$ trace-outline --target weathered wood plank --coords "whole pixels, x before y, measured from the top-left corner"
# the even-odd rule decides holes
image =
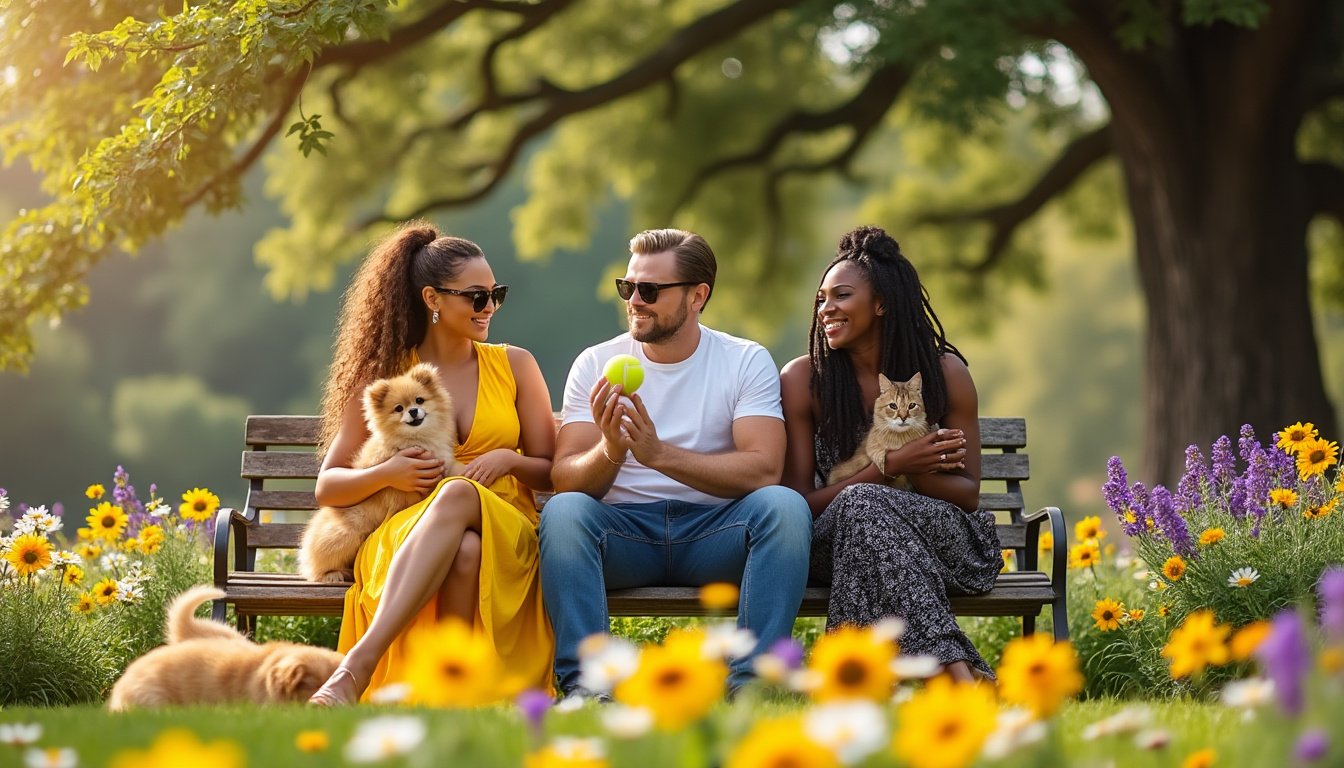
[[[1028,455],[1021,453],[1004,454],[984,453],[982,457],[982,479],[987,481],[998,480],[1014,480],[1021,481],[1028,480],[1030,476]]]
[[[305,491],[295,490],[258,490],[249,494],[248,503],[250,507],[260,510],[313,510],[317,508],[314,492],[310,490]]]
[[[312,415],[251,415],[246,418],[245,431],[245,442],[252,446],[291,445],[295,446],[316,445],[320,432],[320,418]]]
[[[1024,418],[1016,417],[981,417],[980,421],[981,441],[982,448],[1013,449],[1020,449],[1026,447],[1026,427]]]
[[[316,479],[319,467],[319,462],[315,454],[311,453],[287,451],[245,451],[242,455],[241,476],[246,479],[266,479],[277,478]]]

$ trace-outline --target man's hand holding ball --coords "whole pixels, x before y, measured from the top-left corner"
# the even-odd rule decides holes
[[[642,384],[644,379],[644,372],[640,360],[633,355],[625,354],[620,354],[611,358],[604,367],[604,375],[608,382],[615,386],[621,386],[621,394],[628,396],[632,395]]]

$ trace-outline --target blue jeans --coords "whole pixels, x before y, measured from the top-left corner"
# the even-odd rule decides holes
[[[712,504],[666,501],[609,505],[582,493],[560,493],[548,500],[540,517],[540,576],[544,599],[557,637],[556,668],[559,690],[565,693],[576,686],[579,674],[578,645],[586,636],[610,631],[606,590],[655,585],[696,586],[717,582],[741,583],[738,626],[752,631],[759,640],[751,656],[732,663],[728,684],[733,690],[752,678],[751,658],[790,633],[802,599],[808,570],[812,518],[805,500],[791,489],[770,485],[735,501]]]

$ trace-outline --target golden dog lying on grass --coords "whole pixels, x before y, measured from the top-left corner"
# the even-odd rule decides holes
[[[195,618],[194,611],[202,602],[223,597],[225,593],[211,586],[193,586],[174,599],[167,612],[165,645],[155,648],[130,664],[111,691],[107,707],[113,711],[174,705],[210,704],[231,702],[276,703],[307,700],[333,672],[344,656],[329,649],[284,642],[255,643],[234,629],[219,622]]]

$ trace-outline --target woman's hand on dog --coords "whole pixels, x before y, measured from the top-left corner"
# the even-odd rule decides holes
[[[443,460],[435,457],[432,453],[420,448],[405,448],[383,463],[383,467],[389,486],[399,490],[427,494],[434,489],[443,476],[445,465]]]
[[[520,457],[516,451],[501,448],[488,451],[467,464],[462,476],[488,487],[500,478],[516,469],[516,460]]]

